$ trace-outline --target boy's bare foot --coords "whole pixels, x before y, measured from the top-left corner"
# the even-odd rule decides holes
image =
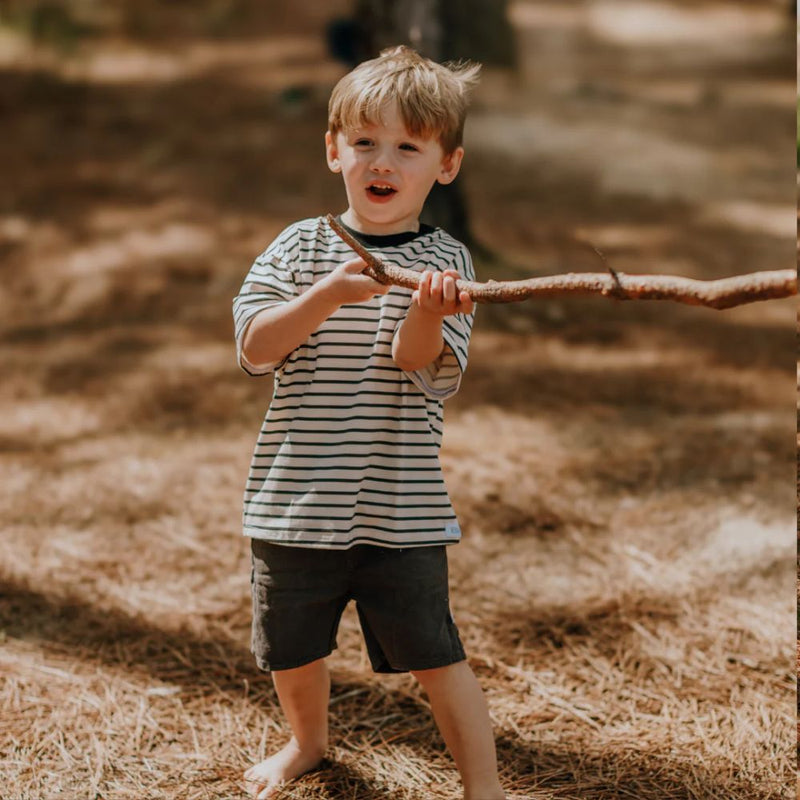
[[[244,774],[247,793],[258,800],[265,800],[272,797],[284,783],[309,771],[319,764],[325,752],[322,748],[311,751],[301,749],[293,737],[279,752],[247,770]]]

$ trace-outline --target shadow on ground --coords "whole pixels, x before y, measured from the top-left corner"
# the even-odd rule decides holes
[[[278,711],[273,688],[243,646],[223,635],[200,636],[182,628],[168,629],[118,610],[100,609],[77,598],[37,591],[13,579],[0,584],[0,624],[8,636],[59,651],[74,650],[83,662],[123,668],[129,680],[139,676],[181,686],[181,697],[187,701],[213,693],[240,700],[249,684],[252,702]],[[635,748],[623,755],[597,753],[581,748],[526,743],[511,731],[499,731],[497,741],[499,764],[509,791],[539,792],[533,797],[570,798],[619,798],[654,793],[674,800],[725,797],[752,800],[774,797],[770,789],[716,776],[700,761],[685,757],[682,767],[665,776],[659,755]],[[428,755],[443,748],[427,706],[407,692],[398,692],[376,681],[337,677],[334,672],[332,696],[336,706],[332,714],[332,734],[347,741],[337,745],[356,751],[361,747],[380,747],[382,742],[398,739]],[[644,597],[635,603],[626,603],[624,624],[616,618],[623,604],[612,601],[574,617],[555,611],[510,626],[511,615],[504,611],[501,619],[486,622],[487,630],[502,630],[509,636],[498,635],[498,644],[505,650],[514,648],[522,635],[534,649],[562,648],[577,638],[589,638],[602,649],[603,642],[618,648],[621,633],[630,634],[630,620],[678,615],[672,598]],[[329,761],[306,779],[330,797],[350,796],[341,791],[388,800],[393,795],[360,774],[352,764]],[[244,642],[246,611],[242,606],[220,616],[218,622],[240,632]],[[359,726],[365,706],[387,720],[386,724]],[[218,776],[236,780],[235,770],[222,766]],[[412,728],[414,737],[404,735]]]

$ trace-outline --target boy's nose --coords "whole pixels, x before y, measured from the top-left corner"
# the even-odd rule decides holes
[[[376,152],[371,162],[370,167],[371,170],[378,173],[384,173],[393,171],[393,167],[390,156],[383,152]]]

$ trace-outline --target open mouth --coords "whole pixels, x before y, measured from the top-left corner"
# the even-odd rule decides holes
[[[387,197],[397,192],[397,190],[393,187],[387,184],[373,184],[367,187],[367,191],[371,194],[377,197]]]

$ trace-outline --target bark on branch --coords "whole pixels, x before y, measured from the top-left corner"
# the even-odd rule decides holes
[[[458,280],[457,285],[460,290],[466,291],[475,302],[492,303],[516,302],[530,298],[577,294],[581,295],[594,294],[626,300],[670,300],[691,305],[700,305],[720,310],[756,301],[788,297],[797,294],[797,272],[789,269],[753,273],[715,280],[705,281],[666,275],[630,275],[612,270],[608,273],[571,273],[512,281],[489,281],[485,283]],[[330,213],[327,219],[332,228],[368,265],[367,273],[380,283],[416,289],[421,273],[384,262],[368,251],[341,226]]]

